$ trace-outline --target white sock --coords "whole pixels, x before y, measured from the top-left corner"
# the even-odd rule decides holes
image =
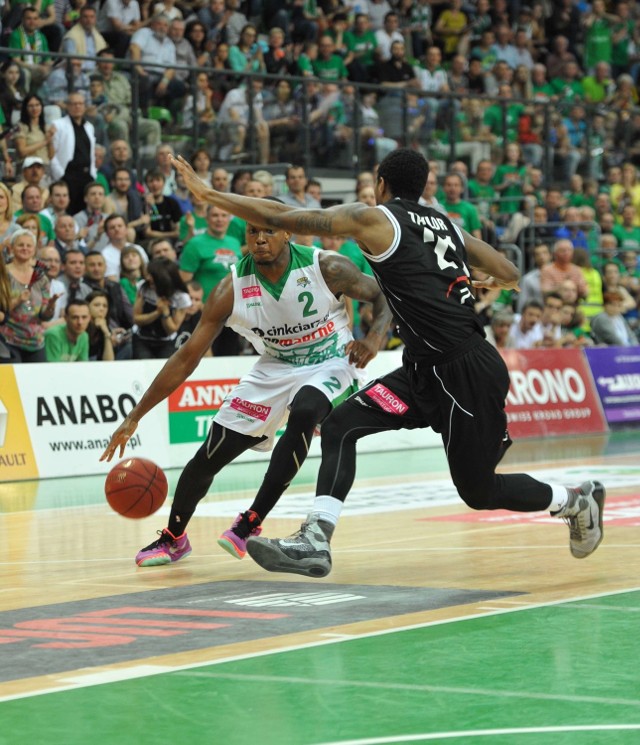
[[[548,509],[552,512],[557,512],[566,507],[569,497],[568,489],[564,486],[556,484],[548,484],[552,489],[552,498]]]
[[[329,523],[336,527],[343,506],[343,502],[329,495],[315,496],[312,513],[319,519]]]

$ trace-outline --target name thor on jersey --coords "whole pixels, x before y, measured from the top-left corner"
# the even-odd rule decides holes
[[[407,211],[413,223],[419,226],[427,226],[434,230],[444,231],[448,233],[449,229],[442,219],[425,215],[419,215],[411,211]]]

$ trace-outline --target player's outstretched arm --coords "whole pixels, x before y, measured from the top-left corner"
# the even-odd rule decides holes
[[[352,299],[371,303],[373,307],[371,327],[363,340],[355,340],[349,343],[346,350],[349,355],[349,362],[360,368],[364,367],[374,358],[381,347],[392,319],[392,315],[380,287],[374,279],[364,274],[347,258],[334,252],[323,251],[320,258],[320,265],[323,276],[329,287],[336,296],[343,294]]]
[[[192,335],[167,361],[138,403],[114,433],[100,460],[110,461],[119,447],[119,457],[123,457],[125,445],[135,432],[140,419],[184,382],[195,369],[204,354],[221,331],[227,318],[231,314],[233,306],[233,289],[231,276],[227,275],[217,286],[207,300],[201,318]]]
[[[471,267],[489,275],[486,280],[477,280],[472,283],[476,287],[514,289],[519,290],[518,284],[520,273],[516,266],[503,255],[487,243],[473,236],[466,231],[462,230],[469,260]]]
[[[359,203],[340,205],[326,209],[300,209],[269,200],[219,192],[205,185],[182,156],[172,157],[172,162],[177,171],[184,177],[185,183],[197,199],[214,205],[258,226],[279,228],[297,234],[324,236],[339,235],[350,235],[374,254],[380,253],[388,248],[394,237],[392,225],[382,211]]]

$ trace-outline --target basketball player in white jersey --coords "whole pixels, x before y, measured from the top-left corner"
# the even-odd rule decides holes
[[[216,473],[247,449],[271,450],[277,432],[287,421],[286,431],[275,446],[264,480],[250,509],[239,515],[217,542],[235,558],[244,558],[247,538],[260,534],[261,524],[304,462],[315,427],[327,417],[332,407],[356,391],[363,378],[362,368],[375,356],[384,339],[392,317],[376,281],[360,272],[350,260],[335,253],[292,244],[288,230],[263,229],[248,223],[246,233],[248,252],[210,294],[192,337],[170,358],[134,409],[116,431],[100,460],[110,460],[119,446],[121,458],[125,444],[135,431],[139,419],[186,380],[225,325],[248,338],[261,357],[224,401],[211,426],[207,439],[184,469],[177,486],[167,527],[160,532],[160,537],[137,553],[137,566],[152,566],[173,563],[192,552],[185,530],[200,500],[207,494]],[[372,303],[374,320],[370,331],[363,340],[354,341],[345,307],[344,297]]]

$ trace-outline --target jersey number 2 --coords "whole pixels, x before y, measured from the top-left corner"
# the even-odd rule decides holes
[[[314,300],[313,294],[310,292],[303,292],[298,295],[298,302],[306,302],[303,312],[303,317],[308,317],[314,315],[318,313],[318,311],[312,307]]]

